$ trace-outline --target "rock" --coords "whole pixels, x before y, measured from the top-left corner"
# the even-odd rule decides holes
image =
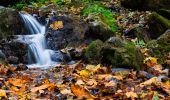
[[[85,55],[86,60],[91,63],[100,63],[111,64],[116,67],[133,68],[138,70],[141,68],[138,66],[142,65],[143,59],[143,55],[138,48],[135,47],[134,43],[130,42],[123,42],[122,40],[123,45],[117,45],[110,43],[107,42],[103,43],[102,41],[98,40],[96,40],[91,43],[86,50]]]
[[[127,38],[129,38],[133,39],[137,38],[138,40],[142,40],[146,42],[149,41],[148,30],[145,28],[137,27],[130,30],[130,31],[123,35]]]
[[[149,31],[150,38],[155,39],[157,38],[162,34],[168,29],[170,29],[170,21],[164,17],[154,12],[150,15],[150,17],[148,22],[149,28],[150,33]]]
[[[0,8],[0,21],[1,19],[0,24],[0,39],[5,38],[12,35],[20,34],[24,34],[25,32],[25,30],[23,26],[21,25],[23,25],[18,12],[16,10],[9,8]]]
[[[87,20],[88,24],[88,28],[85,33],[85,38],[90,39],[88,38],[93,39],[99,39],[103,41],[104,41],[111,37],[115,35],[115,33],[109,28],[111,28],[106,21],[106,20],[109,21],[109,19],[107,19],[102,15],[100,16],[99,14],[98,16],[91,14],[89,14],[89,15],[86,20]],[[118,29],[117,28],[116,24],[115,26],[114,24],[115,24],[113,21],[112,25],[113,23],[112,27],[113,29],[113,24],[114,26],[114,30]]]
[[[161,64],[165,63],[166,58],[164,57],[167,56],[169,54],[170,50],[170,38],[169,40],[170,36],[170,29],[168,29],[165,33],[160,36],[157,40],[153,40],[147,43],[147,47],[151,50],[151,54],[157,57],[158,58],[160,59],[158,59]]]
[[[50,20],[49,24],[54,23],[56,21],[62,21],[64,25],[64,27],[60,29],[56,30],[54,30],[50,28],[48,30],[47,35],[46,33],[47,43],[50,48],[50,49],[55,50],[62,49],[68,46],[73,46],[73,47],[78,45],[79,44],[80,44],[84,37],[84,32],[85,34],[86,27],[85,23],[78,18],[71,17],[67,16],[55,16],[57,17],[52,17]]]
[[[114,36],[114,33],[105,28],[104,27],[103,25],[95,23],[94,25],[94,23],[92,24],[87,25],[89,26],[87,30],[86,29],[85,38],[90,39],[88,38],[96,39],[100,39],[104,41],[113,36]]]
[[[2,51],[1,49],[0,51],[0,63],[6,63],[6,56]]]
[[[86,58],[88,62],[92,63],[96,63],[101,62],[102,58],[102,53],[101,52],[104,45],[104,44],[101,40],[97,40],[95,41],[94,41],[90,44],[86,50],[85,54],[85,58]]]
[[[69,50],[68,51],[73,61],[74,60],[78,60],[82,59],[84,54],[83,49],[76,49],[78,48],[75,49],[73,48]]]
[[[18,64],[20,62],[27,64],[28,64],[28,55],[27,57],[28,49],[28,45],[25,43],[19,42],[21,41],[9,40],[10,41],[4,40],[4,42],[0,42],[2,52],[4,53],[7,58],[8,62],[14,64]]]
[[[13,64],[18,64],[18,59],[20,58],[13,56],[9,56],[7,59],[8,63]]]
[[[105,42],[107,42],[113,45],[114,46],[118,47],[122,47],[123,46],[123,42],[120,38],[116,37],[111,37]]]
[[[19,63],[16,70],[18,71],[27,70],[29,68],[24,64],[20,63],[20,65]]]
[[[170,1],[168,0],[121,0],[121,3],[124,7],[133,9],[137,10],[135,9],[142,10],[155,10],[164,8],[165,9],[170,9]]]

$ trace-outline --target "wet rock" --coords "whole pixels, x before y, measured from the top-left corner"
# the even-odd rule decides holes
[[[135,9],[142,10],[156,10],[162,8],[169,9],[170,7],[170,1],[168,0],[121,0],[121,3],[124,7],[133,9],[137,10]]]
[[[20,65],[19,63],[16,70],[18,71],[27,70],[29,68],[24,64],[20,63]]]
[[[0,63],[5,63],[6,61],[6,56],[2,51],[1,49],[0,52]]]
[[[79,59],[83,58],[84,53],[83,50],[84,49],[76,49],[78,48],[74,49],[76,48],[72,48],[68,50],[68,51],[70,55],[73,60],[81,60]]]
[[[3,39],[1,38],[6,38],[8,36],[19,34],[24,34],[25,32],[25,30],[23,26],[21,25],[23,25],[18,13],[16,10],[9,8],[0,8],[0,21],[1,19],[0,24],[0,38]]]
[[[62,21],[64,25],[64,27],[60,29],[56,30],[52,30],[54,29],[49,28],[47,33],[46,36],[47,39],[47,43],[50,48],[50,49],[55,50],[62,49],[68,46],[76,46],[81,43],[82,39],[84,38],[84,34],[85,32],[86,26],[83,21],[82,22],[79,18],[77,19],[73,17],[65,16],[59,16],[55,17],[52,17],[50,20],[49,24],[50,24],[56,21]]]
[[[26,43],[18,42],[20,41],[8,40],[10,41],[5,40],[1,42],[0,43],[1,47],[2,45],[1,49],[2,51],[8,59],[7,59],[9,63],[16,64],[18,64],[20,62],[24,63],[28,63],[28,59],[27,55],[28,51],[27,53],[28,49],[28,45]]]
[[[149,28],[149,32],[150,30],[149,34],[152,39],[156,39],[157,38],[161,35],[168,29],[170,29],[170,21],[164,17],[154,12],[154,13],[151,14],[148,22]]]
[[[11,64],[18,64],[18,59],[20,58],[13,56],[9,56],[7,59],[7,61]]]

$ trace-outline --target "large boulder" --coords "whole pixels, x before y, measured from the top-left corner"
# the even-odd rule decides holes
[[[156,39],[157,38],[162,34],[168,29],[170,29],[170,20],[162,16],[155,12],[153,12],[150,16],[148,23],[150,32],[149,33],[149,34],[152,39]]]
[[[157,10],[162,8],[166,9],[170,9],[170,0],[121,0],[121,3],[124,7],[133,9],[137,10],[135,9],[142,10]]]
[[[15,10],[14,9],[1,7],[0,10],[0,39],[5,38],[9,36],[17,34],[21,34],[24,33],[25,28],[24,30],[24,28],[18,12]]]
[[[138,48],[136,48],[135,44],[131,42],[125,42],[121,41],[120,43],[120,39],[114,39],[114,41],[108,41],[104,43],[102,41],[98,40],[94,41],[90,44],[86,50],[85,55],[86,60],[91,63],[99,63],[110,64],[116,67],[133,68],[139,70],[143,60],[143,55]]]
[[[49,24],[49,28],[46,34],[47,44],[50,48],[50,49],[55,50],[61,49],[66,47],[67,46],[76,46],[81,43],[82,39],[83,40],[86,28],[87,27],[85,23],[80,19],[72,17],[66,16],[58,16],[51,18]],[[62,28],[55,30],[51,28],[50,29],[50,24],[55,23],[57,21],[62,21],[63,24],[63,28]]]
[[[0,48],[6,57],[7,58],[7,62],[10,63],[15,64],[22,63],[27,64],[28,62],[28,58],[27,60],[28,56],[27,57],[28,49],[28,45],[19,41],[15,41],[11,40],[10,41],[4,40],[0,42]]]
[[[164,63],[166,58],[165,58],[170,52],[170,29],[167,30],[167,31],[158,38],[156,39],[158,40],[153,40],[147,43],[147,47],[151,50],[151,54],[157,57],[158,58],[159,58],[160,63]]]

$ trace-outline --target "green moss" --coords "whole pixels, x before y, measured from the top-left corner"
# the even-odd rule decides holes
[[[86,58],[89,62],[94,63],[100,62],[102,58],[101,51],[103,46],[103,42],[101,40],[98,40],[94,41],[90,44],[86,50],[85,55]]]
[[[90,14],[94,14],[96,16],[100,16],[100,19],[103,23],[104,24],[107,26],[108,26],[109,29],[113,32],[115,32],[117,30],[116,21],[113,17],[113,13],[109,10],[107,9],[102,5],[98,3],[89,5],[86,7],[85,8],[83,11],[83,16],[88,16]]]
[[[170,28],[170,20],[167,19],[160,15],[155,12],[153,12],[152,16],[150,16],[155,18],[155,20],[157,20],[164,25],[165,25],[166,28]]]

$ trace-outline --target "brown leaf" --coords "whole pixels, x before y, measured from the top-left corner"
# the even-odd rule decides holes
[[[40,90],[46,89],[52,86],[55,86],[52,84],[43,84],[45,85],[40,85],[42,86],[32,88],[31,91],[32,92],[34,93]]]

